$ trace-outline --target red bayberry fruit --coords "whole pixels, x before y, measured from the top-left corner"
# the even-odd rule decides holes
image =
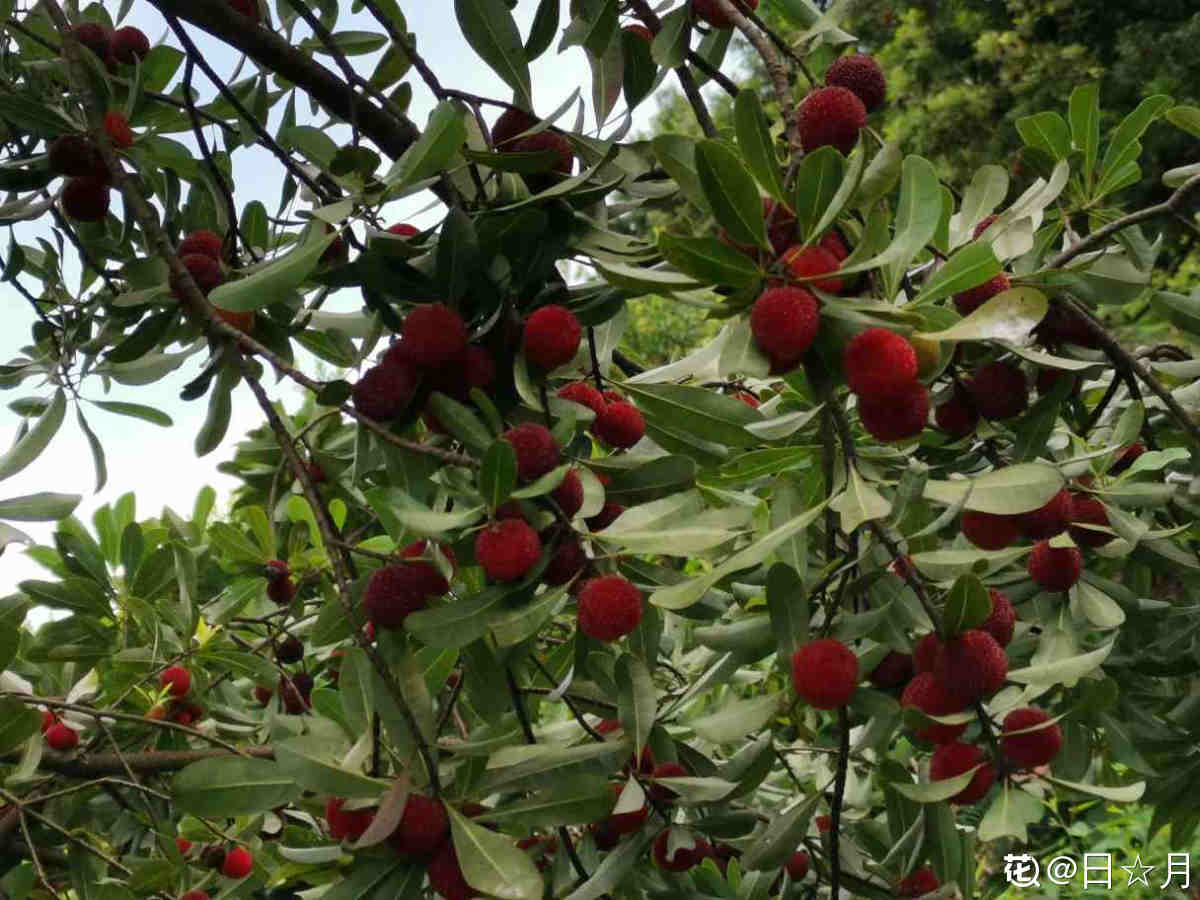
[[[375,365],[367,370],[353,387],[352,398],[355,409],[367,417],[380,421],[389,421],[398,417],[407,410],[417,390],[419,379],[417,372],[411,366],[400,364]]]
[[[665,762],[656,765],[651,774],[651,779],[660,779],[688,777],[690,773],[685,767],[676,762]],[[654,784],[649,787],[649,796],[660,805],[669,804],[678,798],[678,793],[666,785]]]
[[[653,35],[646,26],[639,24],[633,24],[623,27],[623,32],[630,34],[648,42],[653,41]]]
[[[512,428],[502,434],[501,438],[512,445],[516,454],[519,480],[523,482],[533,481],[549,472],[559,465],[561,453],[549,429],[542,425],[533,423],[525,423]]]
[[[919,674],[928,672],[932,673],[942,646],[937,634],[931,633],[923,636],[916,646],[913,657],[914,673]]]
[[[752,393],[748,391],[739,391],[732,395],[745,404],[753,409],[758,409],[761,404],[760,400]]]
[[[224,274],[218,261],[206,255],[196,254],[190,254],[181,257],[181,262],[202,293],[206,295],[214,288],[224,282]]]
[[[1129,468],[1146,450],[1145,444],[1139,441],[1126,448],[1122,454],[1114,462],[1109,468],[1108,473],[1114,475],[1120,474]]]
[[[461,358],[467,348],[469,335],[464,321],[456,311],[441,303],[422,304],[412,310],[404,320],[403,333],[403,343],[409,360],[424,369],[433,369]]]
[[[253,857],[249,850],[242,847],[235,847],[227,853],[221,869],[222,874],[231,879],[241,879],[249,875],[253,868]]]
[[[1068,591],[1079,579],[1082,571],[1082,557],[1080,551],[1074,547],[1052,547],[1049,542],[1044,540],[1035,545],[1028,561],[1028,571],[1032,580],[1047,591],[1060,592]]]
[[[691,848],[677,848],[673,854],[669,854],[669,837],[671,828],[663,830],[655,839],[652,848],[652,856],[657,866],[665,871],[676,872],[683,872],[697,865],[703,860],[708,843],[696,838],[695,846]]]
[[[1004,273],[1000,273],[989,280],[975,287],[959,293],[954,296],[954,304],[959,313],[964,317],[973,312],[989,300],[1010,288],[1010,281]]]
[[[304,646],[302,641],[298,638],[294,636],[289,636],[283,642],[279,644],[276,650],[276,658],[279,663],[284,664],[293,664],[300,661],[303,657],[304,651]]]
[[[611,813],[604,823],[606,831],[617,837],[639,831],[649,817],[650,807],[647,802],[641,808],[622,813]],[[615,802],[619,799],[623,787],[619,784],[613,783],[610,787]]]
[[[623,449],[632,447],[638,443],[645,434],[645,421],[640,411],[630,403],[624,402],[609,403],[597,417],[593,427],[597,437],[606,444],[615,448]]]
[[[49,710],[40,710],[41,720],[41,724],[40,729],[43,734],[58,721],[57,716]]]
[[[935,751],[930,762],[930,779],[934,782],[954,778],[980,766],[966,786],[957,794],[949,798],[949,802],[956,805],[968,805],[976,803],[986,795],[994,783],[996,774],[994,766],[988,761],[985,753],[976,746],[959,742],[940,745]]]
[[[233,9],[258,23],[261,17],[258,0],[228,0],[229,4]]]
[[[280,678],[278,689],[286,712],[292,715],[302,715],[311,707],[310,698],[313,683],[312,676],[302,672],[295,675],[290,679]]]
[[[721,5],[712,0],[692,0],[692,12],[695,17],[718,29],[729,29],[733,27],[733,20],[728,17]],[[759,0],[742,0],[752,11],[757,9]]]
[[[191,685],[191,679],[190,672],[184,667],[176,665],[169,667],[162,672],[159,679],[160,687],[167,687],[171,696],[182,697],[189,693]]]
[[[210,900],[209,894],[204,891],[196,889],[198,890],[190,890],[180,895],[179,900]]]
[[[821,246],[811,246],[807,247],[795,246],[786,251],[783,256],[783,262],[792,278],[801,280],[836,272],[840,267],[840,263],[832,252]],[[836,277],[830,277],[807,283],[826,293],[838,294],[842,291],[844,284],[843,279]]]
[[[1063,489],[1058,492],[1041,508],[1021,514],[1016,517],[1018,525],[1024,537],[1036,541],[1050,538],[1066,530],[1071,516],[1071,501],[1069,492]]]
[[[756,299],[749,322],[756,342],[777,369],[793,368],[815,340],[819,326],[819,307],[816,298],[806,289],[794,287],[770,288]]]
[[[187,840],[182,837],[177,836],[175,839],[175,844],[177,849],[180,854],[186,856],[190,851],[193,845],[191,841]]]
[[[915,382],[890,395],[860,396],[858,406],[859,416],[864,428],[876,439],[885,442],[899,441],[909,439],[921,433],[928,421],[929,413],[929,394],[925,385]]]
[[[1110,524],[1104,505],[1098,498],[1083,494],[1072,494],[1071,505],[1069,534],[1078,546],[1093,548],[1100,547],[1115,539],[1115,535],[1081,526],[1087,525],[1107,528]]]
[[[397,852],[411,857],[424,858],[432,857],[449,835],[449,820],[442,801],[417,793],[413,793],[408,796],[399,825],[389,838],[389,843]]]
[[[520,135],[538,124],[538,120],[527,112],[516,108],[509,108],[499,116],[492,128],[491,135],[493,145],[502,152],[514,152],[513,147],[509,145]]]
[[[479,532],[475,541],[475,556],[490,580],[501,582],[517,581],[524,577],[537,562],[541,554],[541,543],[538,534],[523,519],[508,519],[492,523]]]
[[[849,256],[849,249],[841,235],[835,230],[826,233],[817,244],[830,252],[839,263],[839,264]]]
[[[59,136],[48,147],[48,160],[51,171],[57,175],[95,178],[107,183],[110,178],[110,174],[98,149],[90,139],[82,135],[69,134]]]
[[[98,222],[103,220],[108,213],[110,202],[110,188],[106,180],[85,176],[79,176],[68,179],[62,194],[62,202],[63,210],[68,217],[81,222]]]
[[[1016,612],[1006,593],[993,589],[988,589],[992,605],[992,610],[988,618],[979,626],[980,630],[989,633],[1001,647],[1006,647],[1011,641],[1013,635],[1016,618]]]
[[[872,684],[881,689],[886,690],[896,689],[906,684],[912,678],[914,670],[912,655],[893,651],[889,651],[882,661],[870,672],[869,679]]]
[[[207,230],[198,230],[190,233],[180,242],[177,252],[181,257],[191,254],[198,254],[206,256],[218,261],[221,259],[223,247],[223,239],[214,232]]]
[[[217,317],[245,334],[253,333],[255,318],[253,311],[232,311],[213,306],[213,310]]]
[[[834,639],[820,639],[806,644],[795,651],[791,661],[793,685],[796,693],[810,705],[819,709],[832,709],[846,705],[855,693],[859,679],[859,666],[857,658],[851,650],[842,643]]]
[[[77,732],[62,722],[57,722],[44,731],[44,738],[46,742],[52,749],[62,752],[68,752],[72,750],[78,745],[79,737]]]
[[[897,896],[901,898],[913,898],[922,896],[935,890],[940,886],[940,882],[930,868],[925,867],[915,871],[900,881],[897,887]]]
[[[377,810],[368,808],[351,810],[344,810],[345,798],[333,797],[326,802],[325,817],[331,837],[338,841],[346,839],[357,841],[367,829],[374,819]]]
[[[112,55],[111,36],[108,30],[103,26],[97,23],[85,22],[72,27],[72,34],[76,40],[102,60],[106,60]]]
[[[918,366],[917,355],[911,343],[901,335],[883,328],[870,328],[856,335],[845,347],[842,360],[844,373],[851,390],[858,395],[867,397],[890,396],[910,387],[917,380]]]
[[[445,841],[430,862],[427,873],[431,888],[446,900],[472,900],[480,895],[466,882],[452,842]]]
[[[941,717],[960,712],[963,708],[963,704],[946,692],[941,682],[930,672],[917,674],[904,690],[901,699],[901,707],[913,707],[931,717]],[[930,743],[941,744],[955,741],[966,730],[966,724],[948,724],[932,722],[919,728],[915,733],[916,738]]]
[[[843,87],[833,86],[818,89],[809,94],[801,103],[798,113],[798,125],[802,144],[805,152],[811,152],[822,146],[832,146],[845,155],[849,154],[857,142],[859,133],[866,124],[867,111],[862,101],[853,91]]]
[[[582,507],[584,500],[584,490],[582,481],[576,469],[569,469],[560,484],[550,495],[566,519],[572,519]]]
[[[508,148],[508,152],[535,153],[551,151],[557,155],[550,172],[565,175],[572,174],[574,159],[574,150],[570,141],[565,136],[553,131],[546,130],[515,140]],[[524,177],[532,189],[541,190],[554,183],[553,175],[542,174],[528,174]]]
[[[420,230],[416,227],[410,224],[404,223],[399,223],[391,226],[386,229],[388,233],[405,238],[415,237],[420,234]]]
[[[124,150],[134,145],[134,134],[129,126],[127,118],[121,113],[116,111],[108,111],[104,118],[105,129],[113,145]]]
[[[599,390],[586,382],[580,381],[565,385],[558,390],[557,396],[584,406],[592,410],[598,417],[607,406],[607,402]]]
[[[1005,757],[1021,768],[1033,768],[1048,764],[1057,756],[1061,749],[1063,741],[1062,731],[1057,723],[1051,723],[1051,717],[1044,711],[1033,706],[1011,711],[1003,721],[1003,734],[1000,740],[1001,750]]]
[[[1008,670],[1008,659],[1003,649],[990,634],[978,629],[971,629],[944,642],[935,662],[934,675],[945,687],[948,693],[964,705],[972,704],[993,694],[1004,684]]]
[[[589,560],[580,542],[572,535],[567,535],[560,540],[542,576],[543,581],[547,584],[553,586],[559,586],[565,584],[585,568]]]
[[[436,566],[429,562],[425,562],[422,558],[432,554],[428,540],[420,540],[403,548],[400,556],[410,560],[421,560],[407,564],[421,573],[427,581],[427,595],[440,596],[449,590],[449,582]],[[457,560],[452,548],[446,544],[442,543],[437,545],[439,551],[449,564],[452,574],[457,571]]]
[[[1017,516],[993,514],[974,510],[964,510],[961,519],[961,528],[963,534],[972,545],[985,550],[998,550],[1006,548],[1015,542],[1020,534],[1020,527]]]
[[[138,60],[143,59],[150,53],[150,44],[146,35],[136,27],[127,26],[118,29],[113,32],[111,43],[112,52],[119,62],[129,65],[134,64]]]
[[[274,694],[273,690],[270,686],[264,685],[256,685],[253,690],[253,694],[256,700],[260,705],[265,707],[270,701]]]
[[[1028,390],[1024,373],[1016,365],[1006,362],[993,362],[975,371],[967,383],[967,387],[975,407],[982,416],[988,419],[1002,420],[1015,417],[1026,410],[1028,402]]]
[[[634,631],[640,622],[643,614],[643,597],[641,591],[624,577],[617,575],[607,575],[591,579],[583,585],[578,598],[578,623],[580,631],[595,640],[605,642],[616,641]]]
[[[980,418],[968,392],[960,385],[956,383],[948,400],[935,408],[934,417],[936,425],[954,438],[964,437],[974,431]]]
[[[598,532],[602,531],[614,522],[625,510],[624,506],[616,503],[606,502],[598,514],[585,520],[589,530],[592,532]]]
[[[432,590],[431,577],[417,565],[382,566],[374,572],[363,595],[363,610],[368,619],[381,629],[394,630],[402,628],[405,620],[411,613],[427,608],[429,598],[445,592]],[[440,574],[433,570],[435,577],[444,582]]]
[[[810,858],[808,853],[804,851],[797,851],[790,857],[785,865],[786,871],[793,882],[797,882],[806,877],[810,867]]]
[[[582,329],[578,320],[570,310],[560,305],[548,305],[535,310],[525,322],[523,337],[523,350],[526,360],[533,366],[544,371],[550,371],[571,361],[577,354],[581,341]]]
[[[882,70],[874,57],[864,54],[857,54],[839,58],[832,63],[826,73],[825,85],[842,87],[851,90],[861,101],[869,113],[882,104],[886,96],[886,81]]]

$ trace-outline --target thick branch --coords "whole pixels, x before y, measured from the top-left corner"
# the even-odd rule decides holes
[[[299,51],[281,36],[264,27],[251,27],[248,19],[220,0],[151,0],[152,4],[165,14],[173,14],[243,52],[264,68],[305,90],[331,113],[346,122],[353,122],[390,157],[398,159],[416,140],[420,132],[410,120],[392,116],[355,91],[334,73]]]
[[[135,772],[146,774],[176,771],[198,761],[219,758],[234,758],[240,755],[221,750],[153,751],[121,754],[111,753],[90,754],[85,757],[78,757],[45,749],[39,764],[39,768],[70,777],[79,778],[96,778],[101,776],[126,774],[126,766]],[[273,760],[274,752],[271,746],[250,746],[242,749],[240,756]],[[0,758],[6,765],[19,762],[21,753],[13,753]]]
[[[1109,237],[1130,226],[1161,216],[1181,212],[1188,195],[1200,188],[1200,175],[1196,175],[1185,182],[1164,202],[1127,215],[1092,233],[1068,249],[1049,260],[1044,268],[1051,269],[1061,268],[1079,255],[1103,244]]]

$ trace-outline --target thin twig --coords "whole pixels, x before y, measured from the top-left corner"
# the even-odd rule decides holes
[[[841,876],[840,847],[840,822],[846,784],[849,761],[849,719],[846,706],[840,706],[837,711],[839,734],[839,748],[833,800],[831,812],[830,847],[830,896],[835,898],[840,896],[839,891]]]

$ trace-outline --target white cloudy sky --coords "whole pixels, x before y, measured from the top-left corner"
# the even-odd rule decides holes
[[[51,445],[31,466],[0,484],[0,499],[46,490],[82,494],[85,498],[75,514],[89,523],[93,509],[131,491],[137,494],[139,518],[155,515],[166,505],[185,513],[202,485],[213,485],[224,499],[235,481],[215,470],[219,462],[230,457],[238,437],[260,422],[259,412],[246,387],[235,392],[233,419],[224,443],[206,457],[196,459],[192,442],[205,414],[206,400],[185,403],[178,398],[180,388],[198,371],[205,355],[199,352],[186,366],[154,385],[138,387],[115,385],[106,397],[98,380],[85,381],[82,393],[86,398],[130,401],[156,406],[172,415],[175,426],[164,429],[90,408],[87,418],[107,449],[108,483],[97,495],[89,451],[72,409]],[[507,100],[512,92],[473,55],[457,29],[450,3],[429,3],[425,0],[399,0],[412,32],[418,35],[419,49],[446,86]],[[545,114],[557,107],[578,86],[589,96],[587,63],[582,49],[575,47],[557,56],[552,49],[533,65],[535,108]],[[260,198],[272,212],[278,204],[281,170],[273,157],[258,148],[238,151],[235,157],[238,204]],[[27,304],[9,285],[0,286],[4,326],[0,331],[0,362],[14,358],[30,340],[31,313]],[[41,569],[14,544],[0,557],[0,593],[9,593],[22,579],[40,577]],[[48,386],[27,382],[21,389],[0,393],[0,448],[6,448],[14,438],[20,420],[6,405],[17,397],[49,395]],[[421,211],[430,201],[429,195],[397,203],[383,215],[386,221],[415,221],[426,227],[437,222],[437,210]],[[126,22],[143,28],[153,43],[174,41],[161,17],[146,3],[138,1]],[[219,73],[229,76],[240,63],[238,55],[199,32],[192,34]],[[411,117],[422,125],[434,103],[432,97],[414,73]],[[17,225],[16,240],[30,245],[48,230],[43,222]],[[350,16],[350,0],[341,0],[345,12],[338,28],[374,28],[367,15]],[[522,0],[515,13],[523,35],[527,33],[536,3]],[[287,384],[268,388],[292,407],[299,403],[299,394]],[[53,526],[16,522],[39,541],[47,541]],[[652,98],[639,106],[635,127],[645,128],[656,105]],[[199,71],[195,80],[205,100],[213,95]],[[364,73],[373,69],[373,56],[356,60]],[[342,297],[343,308],[358,308],[358,296]],[[68,268],[70,285],[78,285],[78,268]],[[105,3],[114,15],[119,3]],[[35,281],[25,283],[37,294]],[[307,101],[296,106],[307,111]],[[311,124],[324,125],[321,117]]]

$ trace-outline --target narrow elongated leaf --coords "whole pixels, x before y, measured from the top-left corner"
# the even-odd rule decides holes
[[[746,287],[757,283],[762,277],[762,272],[750,257],[713,237],[682,237],[663,231],[659,236],[658,246],[664,257],[680,271],[704,282],[735,287]]]
[[[779,867],[794,853],[801,839],[806,832],[812,815],[821,797],[817,791],[786,811],[775,816],[745,853],[742,860],[744,868],[748,870],[764,870]]]
[[[700,184],[717,221],[734,241],[768,249],[761,201],[755,181],[735,152],[722,142],[710,139],[699,142],[696,146],[696,166]]]
[[[1071,129],[1071,138],[1075,148],[1083,152],[1084,158],[1082,170],[1088,183],[1092,183],[1099,149],[1100,129],[1099,84],[1095,82],[1085,85],[1078,85],[1072,92],[1069,102],[1069,117]]]
[[[483,458],[479,479],[480,490],[490,509],[494,510],[506,501],[516,485],[517,479],[517,465],[516,454],[511,444],[506,441],[498,440],[492,443]]]
[[[942,215],[942,196],[940,184],[932,164],[918,156],[907,156],[903,162],[899,205],[894,223],[894,235],[887,248],[872,258],[843,266],[840,270],[844,275],[888,265],[899,267],[906,266],[934,236]]]
[[[734,102],[734,121],[737,140],[747,167],[761,186],[777,200],[784,201],[784,188],[780,172],[780,164],[764,111],[756,91],[748,90],[739,92]]]
[[[804,156],[796,175],[794,191],[792,197],[792,207],[807,241],[814,235],[813,226],[821,220],[842,183],[846,167],[846,160],[839,151],[830,146],[824,146]]]
[[[385,181],[397,189],[416,183],[442,170],[464,143],[467,135],[463,109],[455,103],[447,101],[439,104],[430,115],[427,125],[421,135],[396,162],[386,176]],[[501,0],[456,0],[456,5],[479,3],[495,4],[500,6],[511,23],[511,17]]]
[[[1172,106],[1172,101],[1169,96],[1157,94],[1146,98],[1131,112],[1122,121],[1112,133],[1101,164],[1100,179],[1102,184],[1110,179],[1119,168],[1135,162],[1139,139],[1152,122]]]
[[[540,0],[524,49],[525,58],[531,62],[543,54],[553,41],[554,36],[558,30],[561,0]]]
[[[1045,315],[1050,305],[1045,294],[1035,288],[1027,287],[1015,287],[1003,292],[989,300],[953,326],[936,332],[918,332],[915,336],[935,341],[998,340],[1016,343],[1025,341],[1029,334]]]
[[[173,781],[173,798],[180,809],[193,815],[218,818],[258,814],[298,799],[302,789],[272,761],[238,757],[227,757],[200,761],[192,764],[180,771]]]
[[[55,394],[48,408],[41,414],[33,425],[0,460],[0,481],[21,471],[34,461],[46,447],[59,429],[65,416],[66,401],[64,392],[60,388]]]
[[[931,276],[913,302],[915,304],[930,303],[948,296],[959,293],[987,282],[1003,269],[989,243],[970,243],[958,251],[939,269]]]
[[[134,403],[111,401],[92,401],[94,405],[109,412],[139,419],[146,422],[164,427],[170,427],[174,422],[169,415],[152,407]]]
[[[957,578],[947,598],[944,616],[944,635],[948,637],[959,634],[966,630],[975,628],[987,620],[992,610],[992,604],[988,590],[974,574],[967,574]]]
[[[455,11],[461,30],[469,45],[490,68],[517,93],[518,103],[526,108],[532,108],[531,83],[528,62],[518,29],[507,4],[502,0],[455,0]]]
[[[462,815],[451,806],[447,806],[454,846],[465,879],[471,887],[490,896],[507,900],[541,900],[543,893],[543,882],[530,855],[517,847],[514,841],[506,835],[489,830]]]
[[[81,495],[42,492],[40,493],[0,500],[0,519],[11,521],[56,521],[71,515],[81,500]]]
[[[304,240],[288,253],[256,269],[246,277],[238,280],[225,282],[210,293],[209,299],[214,306],[231,311],[252,311],[283,300],[296,290],[317,267],[320,257],[336,237],[336,233],[326,233],[321,227],[312,227]]]
[[[619,717],[626,734],[632,738],[636,748],[644,746],[657,715],[656,692],[650,673],[643,662],[630,655],[623,655],[617,662],[616,675]]]

